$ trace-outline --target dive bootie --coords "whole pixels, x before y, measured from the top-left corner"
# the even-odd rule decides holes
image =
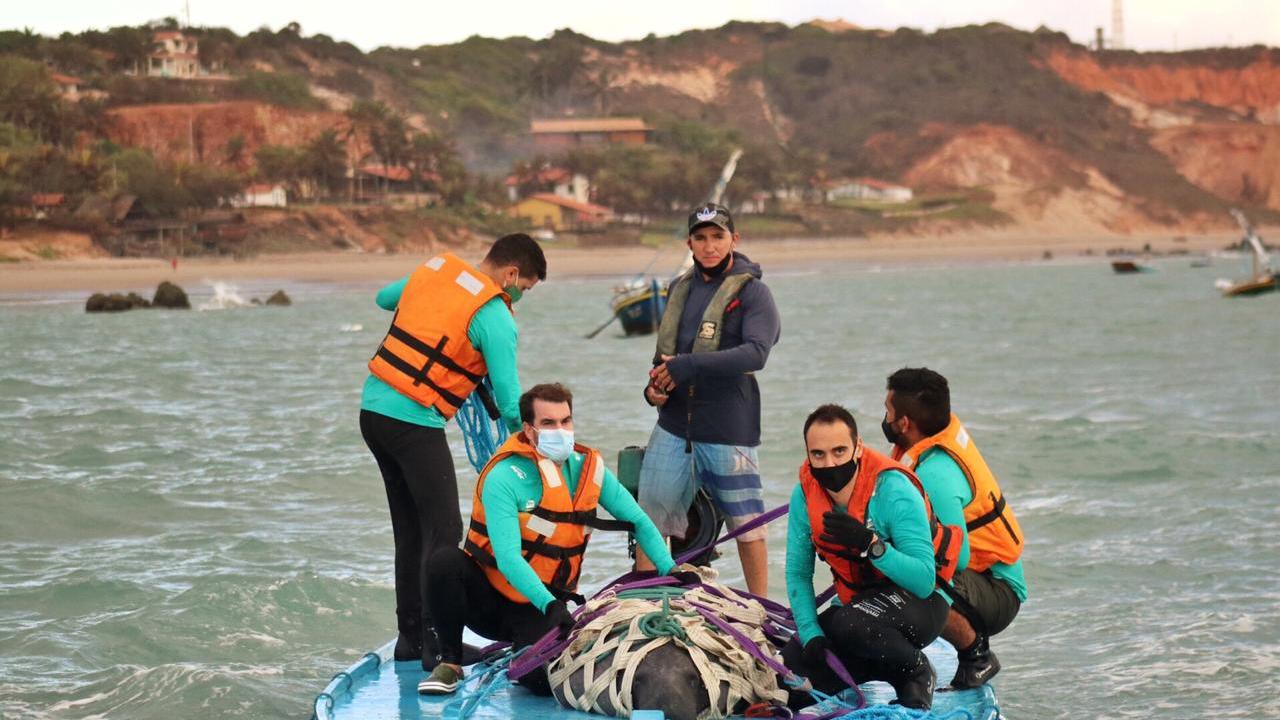
[[[957,669],[950,686],[955,689],[968,689],[978,687],[991,680],[999,671],[1001,666],[997,657],[990,649],[988,639],[984,637],[979,637],[972,646],[957,653],[958,663]]]
[[[931,708],[936,680],[936,673],[932,665],[923,653],[919,653],[918,663],[914,669],[907,672],[898,682],[892,683],[897,695],[896,699],[892,703],[908,708],[927,711]]]
[[[423,648],[423,640],[420,617],[418,612],[406,612],[397,610],[398,632],[399,632],[393,655],[394,661],[403,661],[418,660],[422,658]]]

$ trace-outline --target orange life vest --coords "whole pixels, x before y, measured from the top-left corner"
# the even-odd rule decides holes
[[[630,529],[631,523],[597,518],[596,514],[604,476],[604,464],[598,452],[582,444],[575,444],[574,451],[583,454],[584,461],[575,497],[570,496],[567,483],[556,463],[540,455],[521,432],[508,438],[482,470],[474,493],[472,513],[464,549],[483,569],[490,583],[506,597],[515,602],[527,603],[531,602],[509,582],[497,567],[486,525],[483,490],[487,475],[502,460],[511,456],[525,457],[536,463],[542,483],[542,497],[533,509],[519,511],[523,556],[550,591],[560,597],[576,591],[582,561],[592,529]]]
[[[879,475],[888,470],[897,470],[909,479],[923,498],[930,525],[935,554],[936,577],[946,583],[954,576],[963,537],[958,527],[942,525],[934,516],[927,496],[917,477],[908,469],[885,455],[864,447],[860,440],[855,456],[859,455],[857,472],[853,481],[854,487],[845,510],[858,521],[865,523],[869,504]],[[820,558],[830,566],[841,603],[848,604],[863,588],[884,582],[886,578],[867,558],[851,554],[847,547],[829,544],[819,538],[823,533],[823,515],[834,507],[830,494],[820,486],[806,461],[800,467],[799,476],[810,524],[812,542]]]
[[[963,508],[969,540],[970,552],[969,567],[978,572],[984,571],[997,562],[1012,564],[1019,559],[1023,548],[1022,531],[995,478],[967,431],[953,413],[948,426],[941,432],[922,440],[905,451],[895,446],[892,457],[913,470],[925,452],[936,447],[946,452],[962,470],[970,486],[973,499]]]
[[[482,306],[494,297],[502,297],[510,308],[509,296],[486,275],[449,252],[429,260],[412,273],[404,289],[389,330],[368,366],[371,372],[401,393],[428,407],[434,407],[447,419],[451,418],[487,373],[487,366],[480,351],[471,344],[467,332],[471,319]]]

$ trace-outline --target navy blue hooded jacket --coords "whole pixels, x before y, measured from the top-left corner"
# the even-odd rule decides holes
[[[659,411],[658,423],[666,432],[698,442],[757,447],[760,441],[761,405],[758,383],[752,373],[764,368],[770,351],[780,338],[780,317],[770,291],[761,280],[762,269],[741,253],[735,252],[732,266],[726,274],[708,281],[695,271],[677,335],[677,355],[668,362],[669,372],[677,385]],[[755,279],[744,286],[725,317],[719,351],[691,354],[703,313],[725,276],[749,272]]]

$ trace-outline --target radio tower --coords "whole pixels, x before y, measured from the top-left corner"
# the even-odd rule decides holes
[[[1122,0],[1113,0],[1112,5],[1112,31],[1111,48],[1117,50],[1124,49],[1125,45],[1124,40],[1124,32]]]

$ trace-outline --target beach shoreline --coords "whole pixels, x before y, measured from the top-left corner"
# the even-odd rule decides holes
[[[1222,232],[1197,235],[1176,235],[1171,232],[1105,236],[1035,236],[1014,232],[986,232],[979,234],[954,233],[943,236],[879,236],[867,238],[832,238],[757,240],[745,239],[738,248],[769,271],[820,269],[834,264],[884,266],[921,265],[956,265],[977,263],[1064,260],[1106,262],[1108,249],[1121,248],[1138,252],[1147,244],[1156,255],[1186,254],[1197,255],[1219,250],[1238,240],[1238,233]],[[164,279],[184,286],[213,281],[298,282],[334,284],[389,281],[406,275],[427,253],[357,253],[339,251],[260,255],[251,258],[197,257],[179,259],[175,270],[168,258],[93,258],[24,261],[0,264],[0,295],[151,290]],[[631,278],[654,261],[653,272],[661,274],[673,270],[682,260],[683,247],[673,241],[655,261],[655,249],[647,246],[576,248],[546,247],[550,280],[580,278]],[[448,248],[468,259],[477,260],[486,244],[476,243],[462,249]]]

